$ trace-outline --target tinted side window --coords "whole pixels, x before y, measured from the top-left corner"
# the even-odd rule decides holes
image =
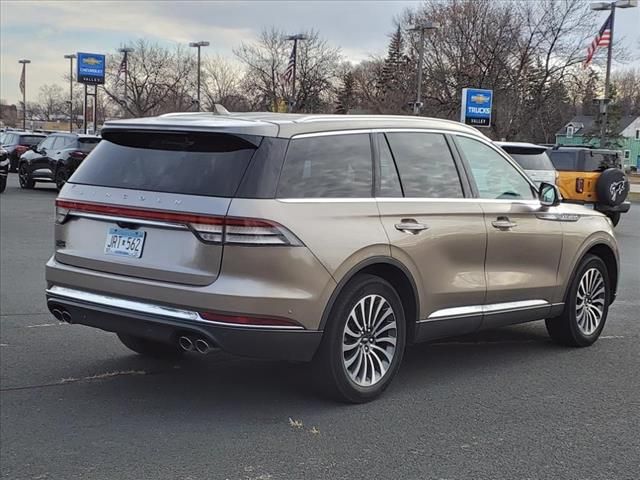
[[[550,150],[549,154],[553,164],[556,169],[562,171],[575,171],[579,170],[578,164],[579,152],[575,151],[566,151]]]
[[[442,134],[428,133],[387,133],[386,135],[398,168],[405,197],[444,198],[460,198],[464,196],[457,169],[445,138]]]
[[[53,142],[55,141],[56,137],[48,137],[40,144],[39,148],[42,149],[48,149],[52,148]]]
[[[469,164],[479,192],[480,198],[489,199],[535,199],[534,194],[531,186],[518,170],[496,151],[482,142],[466,137],[458,136],[457,142],[461,149],[464,156]]]
[[[372,193],[372,163],[370,139],[369,134],[345,134],[291,139],[278,186],[277,196],[281,198],[320,198],[343,197],[351,198],[370,197]]]
[[[67,141],[66,137],[59,136],[58,138],[57,136],[52,146],[52,149],[57,151],[62,149]]]
[[[379,135],[379,153],[380,171],[379,188],[378,195],[381,197],[401,197],[403,196],[400,182],[393,157],[392,156],[390,148],[386,139],[383,135]]]

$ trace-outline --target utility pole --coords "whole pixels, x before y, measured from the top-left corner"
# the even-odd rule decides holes
[[[417,70],[416,100],[413,104],[413,115],[419,115],[422,104],[421,95],[422,97],[422,78],[423,70],[424,52],[425,30],[434,30],[438,29],[440,25],[434,22],[427,21],[411,29],[411,31],[420,31],[419,50],[419,54]]]
[[[295,107],[296,95],[296,79],[297,57],[297,53],[298,41],[306,40],[308,37],[303,34],[296,34],[285,37],[285,40],[294,42],[292,54],[293,61],[292,70],[292,99],[289,103],[289,109],[292,113]]]
[[[211,44],[207,41],[199,41],[197,42],[190,42],[189,45],[191,47],[197,48],[197,111],[201,111],[200,90],[201,92],[201,47],[205,47]]]
[[[605,77],[604,97],[601,101],[600,108],[601,119],[600,134],[600,148],[605,148],[607,144],[608,108],[610,101],[610,79],[614,37],[615,14],[617,8],[628,8],[637,7],[639,0],[618,0],[610,2],[600,2],[590,3],[591,10],[600,11],[611,11],[610,18],[610,35],[609,39]]]
[[[22,71],[20,85],[22,91],[23,97],[23,130],[26,130],[26,65],[32,62],[28,59],[20,59],[19,62],[22,66]]]
[[[74,54],[63,55],[65,59],[69,59],[69,67],[70,65],[69,74],[70,95],[69,98],[69,132],[71,133],[73,130],[73,61],[77,56]]]
[[[117,50],[121,53],[123,53],[123,57],[122,64],[124,67],[124,101],[125,111],[128,106],[128,95],[127,97],[128,92],[127,88],[128,72],[128,54],[134,51],[134,49],[129,47],[124,47]]]

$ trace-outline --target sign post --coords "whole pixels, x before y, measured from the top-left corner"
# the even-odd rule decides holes
[[[84,101],[83,124],[83,130],[86,135],[87,131],[88,96],[93,96],[93,126],[94,134],[97,127],[97,95],[98,85],[105,83],[105,76],[106,64],[105,55],[101,54],[85,53],[77,52],[77,81],[84,84]],[[87,85],[93,85],[94,89],[93,93],[88,93]]]
[[[460,122],[477,127],[491,127],[493,96],[493,91],[484,89],[464,88],[462,91],[461,114]]]

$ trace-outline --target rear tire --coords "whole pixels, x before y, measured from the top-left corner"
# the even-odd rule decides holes
[[[7,181],[7,177],[0,177],[0,193],[4,192],[6,188]]]
[[[557,317],[545,320],[547,330],[551,338],[557,343],[568,346],[577,347],[584,347],[592,345],[599,337],[605,325],[611,296],[609,278],[606,265],[601,258],[593,255],[587,255],[581,261],[570,286],[563,313]]]
[[[343,290],[333,306],[324,333],[320,347],[313,361],[314,381],[321,392],[341,401],[353,403],[364,403],[377,397],[389,386],[401,363],[405,347],[406,327],[403,305],[395,289],[386,281],[379,277],[367,274],[356,275]]]
[[[176,345],[148,340],[140,337],[119,333],[117,335],[122,343],[131,350],[141,355],[158,359],[177,359],[181,357],[183,353],[181,349]]]
[[[35,185],[35,182],[31,176],[31,175],[27,170],[26,166],[24,163],[19,166],[18,172],[20,188],[25,189],[33,189]]]
[[[619,212],[608,212],[606,215],[611,221],[614,227],[619,223],[621,217],[621,213]]]
[[[56,172],[55,180],[56,188],[59,192],[63,187],[66,182],[67,182],[68,178],[66,171],[61,169]]]

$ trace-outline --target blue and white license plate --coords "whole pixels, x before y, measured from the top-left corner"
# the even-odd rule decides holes
[[[108,231],[105,246],[105,253],[107,254],[140,258],[142,254],[146,235],[145,231],[117,228],[111,227]]]

